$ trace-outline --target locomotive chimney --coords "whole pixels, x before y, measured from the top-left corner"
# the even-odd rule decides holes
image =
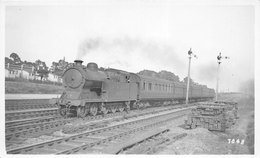
[[[76,60],[74,61],[75,65],[76,66],[82,66],[83,61],[81,60]]]

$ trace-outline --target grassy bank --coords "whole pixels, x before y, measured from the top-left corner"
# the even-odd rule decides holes
[[[246,120],[243,122],[246,122],[244,129],[246,137],[246,144],[251,155],[255,153],[254,148],[255,129],[254,116],[255,112],[255,108],[254,99],[249,97],[247,98],[241,97],[239,104],[239,114],[240,120]]]
[[[5,93],[8,94],[61,94],[63,90],[63,88],[62,86],[46,84],[33,83],[23,82],[18,82],[6,81],[5,84]]]

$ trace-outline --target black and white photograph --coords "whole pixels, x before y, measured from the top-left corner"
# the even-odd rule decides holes
[[[98,0],[24,1],[2,0],[0,8],[0,21],[2,72],[5,76],[1,81],[1,130],[0,157],[55,156],[78,157],[93,156],[147,156],[151,155],[174,156],[203,156],[254,157],[259,158],[260,154],[257,150],[259,146],[259,106],[259,73],[260,63],[259,42],[260,0],[240,0],[236,1],[212,0],[208,1],[198,0],[174,1],[166,0],[114,0],[102,1]]]

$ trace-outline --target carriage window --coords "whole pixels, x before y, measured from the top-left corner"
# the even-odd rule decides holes
[[[128,83],[130,82],[130,76],[125,76],[125,82]]]
[[[143,89],[141,90],[145,91],[145,82],[143,82]]]
[[[152,83],[149,83],[148,86],[148,90],[151,91],[152,89]]]

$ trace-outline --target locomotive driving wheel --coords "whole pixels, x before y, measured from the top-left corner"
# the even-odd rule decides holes
[[[97,104],[92,104],[90,107],[90,112],[89,110],[90,115],[95,116],[96,116],[96,115],[98,111],[98,109]]]
[[[108,109],[107,107],[103,102],[100,107],[100,111],[104,114],[107,114],[109,110]]]
[[[124,106],[121,106],[118,108],[119,112],[123,112],[125,108]]]
[[[110,111],[113,113],[115,113],[117,109],[116,106],[111,106]]]
[[[58,111],[61,116],[65,117],[67,112],[66,111],[66,107],[64,106],[58,106]]]
[[[86,106],[78,106],[77,109],[77,117],[78,117],[82,118],[86,116],[87,112],[86,108],[84,107]]]
[[[107,114],[109,110],[105,107],[103,107],[103,111],[102,109],[103,114]]]
[[[130,100],[129,102],[125,102],[127,112],[128,111],[130,110]]]

